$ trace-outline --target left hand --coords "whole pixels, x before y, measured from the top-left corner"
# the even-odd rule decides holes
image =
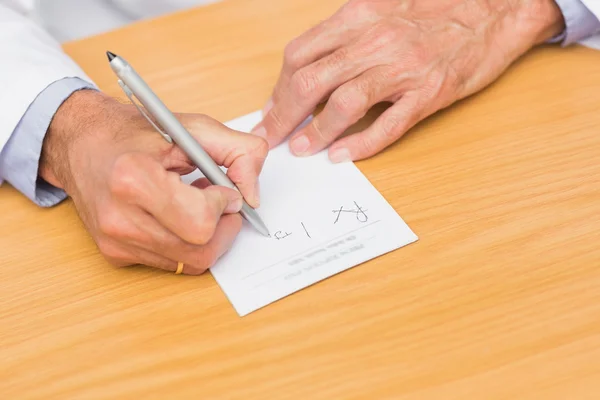
[[[437,111],[483,88],[492,82],[514,61],[533,46],[544,42],[561,31],[565,25],[560,10],[553,0],[442,0],[420,1],[384,0],[351,0],[330,18],[292,41],[285,50],[284,65],[272,97],[265,108],[265,118],[252,132],[266,138],[271,147],[278,145],[322,102],[327,101],[323,111],[308,125],[290,139],[291,152],[299,156],[311,155],[327,147],[378,102],[394,102],[367,130],[337,140],[328,151],[332,162],[362,159],[373,155],[394,142],[416,123]]]

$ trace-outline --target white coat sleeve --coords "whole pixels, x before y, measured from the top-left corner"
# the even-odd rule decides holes
[[[581,0],[588,9],[599,19],[600,19],[600,1],[596,0]]]
[[[564,47],[575,43],[588,44],[584,41],[594,40],[600,31],[600,21],[598,11],[595,14],[589,5],[599,2],[599,0],[554,0],[560,9],[562,13],[565,23],[565,30],[558,36],[549,41],[553,43],[561,42]]]
[[[590,12],[594,15],[596,19],[600,21],[600,0],[581,0]],[[598,32],[592,36],[587,37],[581,40],[580,43],[586,46],[596,49],[600,50],[600,32]]]
[[[0,153],[27,109],[41,92],[53,83],[65,78],[78,78],[93,85],[92,81],[77,64],[64,53],[59,43],[55,40],[41,27],[21,13],[17,6],[20,2],[0,1],[0,107],[2,117],[0,119]]]

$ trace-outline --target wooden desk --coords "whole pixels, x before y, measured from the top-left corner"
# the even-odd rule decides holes
[[[0,189],[1,262],[0,293],[0,391],[2,399],[118,399],[122,398],[267,399],[598,399],[600,389],[600,52],[579,48],[545,48],[530,54],[487,90],[422,123],[393,148],[358,165],[421,238],[419,242],[333,277],[244,318],[239,318],[209,273],[200,277],[183,277],[144,268],[115,270],[103,261],[79,222],[70,201],[52,209],[39,209],[6,185]],[[109,48],[130,60],[174,110],[207,113],[223,121],[260,108],[276,79],[284,46],[290,39],[334,11],[342,0],[232,1],[139,24],[112,33],[66,45],[66,49],[105,91],[122,97],[103,53]]]

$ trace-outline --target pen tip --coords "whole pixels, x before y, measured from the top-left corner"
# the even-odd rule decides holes
[[[263,235],[267,237],[271,237],[271,235],[268,228],[267,227],[264,223],[263,221],[260,221],[259,225],[259,230]]]
[[[115,54],[109,51],[106,52],[109,62],[113,60],[113,59],[117,57]]]

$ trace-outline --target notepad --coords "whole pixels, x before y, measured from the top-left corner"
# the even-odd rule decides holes
[[[326,150],[307,158],[293,156],[286,142],[270,151],[260,176],[261,205],[258,211],[271,232],[271,237],[266,237],[257,232],[246,222],[231,248],[210,270],[216,280],[239,315],[244,316],[336,274],[416,241],[417,237],[399,215],[352,162],[337,164],[329,162]],[[258,111],[225,123],[229,128],[248,133],[263,117]],[[190,182],[202,175],[197,172],[184,177],[184,181]]]

